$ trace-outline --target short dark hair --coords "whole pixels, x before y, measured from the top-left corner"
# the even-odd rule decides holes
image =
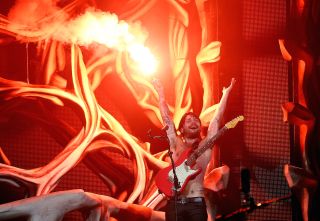
[[[188,112],[184,114],[181,119],[179,123],[178,129],[180,132],[180,130],[183,126],[186,120],[187,115],[188,116],[191,116],[197,118],[201,124],[200,118],[194,113],[192,112]]]

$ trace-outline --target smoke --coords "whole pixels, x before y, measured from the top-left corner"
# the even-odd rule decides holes
[[[157,62],[150,50],[144,44],[147,37],[147,33],[138,22],[130,24],[127,23],[118,19],[117,15],[107,12],[97,11],[91,8],[85,11],[85,13],[59,26],[55,32],[53,32],[52,39],[62,42],[71,43],[84,46],[88,46],[93,43],[97,43],[106,47],[120,51],[127,51],[131,59],[134,61],[135,67],[141,73],[147,75],[153,74],[156,70]]]
[[[157,65],[155,59],[149,49],[144,46],[148,33],[144,30],[139,22],[129,23],[119,19],[117,15],[107,12],[100,11],[93,8],[89,8],[82,14],[75,16],[71,19],[70,11],[70,7],[60,8],[56,6],[56,0],[52,1],[40,0],[19,0],[9,13],[8,19],[9,21],[8,30],[17,34],[17,38],[23,41],[27,41],[31,38],[33,41],[48,40],[50,39],[69,44],[76,44],[82,46],[88,46],[95,42],[108,48],[120,51],[127,51],[138,67],[142,71],[148,73],[154,72]]]
[[[142,44],[145,42],[147,35],[139,23],[129,24],[124,21],[120,21],[117,16],[117,15],[106,12],[98,11],[91,8],[86,10],[84,14],[80,15],[74,19],[69,21],[62,25],[58,27],[56,31],[53,33],[52,38],[59,41],[69,43],[74,43],[79,45],[86,46],[93,43],[98,43],[104,45],[109,48],[115,48],[119,50],[123,50],[127,48],[130,44]]]
[[[57,7],[56,4],[57,0],[18,0],[10,11],[8,17],[9,22],[8,30],[15,32],[23,37],[35,37],[37,34],[41,40],[50,39],[59,41],[65,43],[73,43],[83,46],[87,46],[93,43],[98,43],[110,48],[115,48],[119,50],[125,50],[129,45],[136,44],[144,44],[147,37],[147,34],[138,22],[132,23],[130,25],[124,21],[120,21],[116,15],[108,12],[99,11],[90,7],[82,14],[76,16],[72,19],[70,19],[71,16],[62,8]]]

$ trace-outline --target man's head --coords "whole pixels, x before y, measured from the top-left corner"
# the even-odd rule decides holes
[[[180,121],[178,129],[181,132],[182,136],[190,138],[196,138],[200,137],[201,131],[201,122],[198,116],[191,112],[188,112],[183,115]]]

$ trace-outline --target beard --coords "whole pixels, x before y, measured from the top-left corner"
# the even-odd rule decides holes
[[[187,138],[193,139],[196,138],[200,138],[200,131],[201,133],[200,129],[195,130],[193,129],[188,129],[184,131],[183,136]]]

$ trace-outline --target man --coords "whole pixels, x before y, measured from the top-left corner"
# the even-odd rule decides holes
[[[176,132],[175,126],[170,116],[170,113],[165,99],[163,87],[158,80],[154,80],[153,84],[159,96],[159,103],[161,115],[164,123],[167,128],[166,131],[173,159],[175,162],[185,150],[189,148],[195,149],[199,147],[203,147],[210,139],[216,135],[219,129],[223,114],[224,114],[229,95],[236,81],[232,79],[230,84],[227,88],[223,88],[223,94],[215,113],[209,125],[206,137],[202,138],[201,135],[201,123],[199,118],[194,114],[190,112],[185,114],[180,121],[178,129],[180,136]],[[204,196],[203,180],[207,166],[211,158],[211,148],[208,148],[203,154],[199,156],[193,168],[193,169],[202,168],[200,174],[188,182],[186,186],[181,193],[179,193],[177,202],[173,199],[169,199],[166,206],[166,221],[181,221],[185,220],[192,221],[207,221],[207,214]]]

